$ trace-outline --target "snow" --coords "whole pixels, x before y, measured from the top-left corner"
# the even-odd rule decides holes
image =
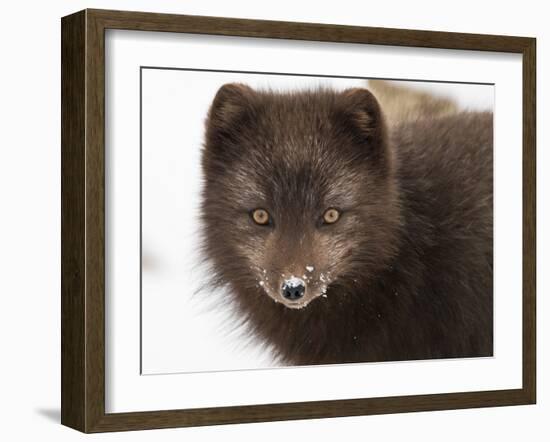
[[[301,286],[305,286],[305,282],[300,278],[299,278],[292,276],[291,277],[291,278],[286,280],[284,283],[285,286],[294,288],[295,287]]]

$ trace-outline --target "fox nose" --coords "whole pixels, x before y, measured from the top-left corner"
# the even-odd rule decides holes
[[[285,280],[282,286],[282,294],[284,298],[292,301],[297,300],[303,297],[305,292],[305,284],[303,280],[299,278],[293,277],[292,278]]]

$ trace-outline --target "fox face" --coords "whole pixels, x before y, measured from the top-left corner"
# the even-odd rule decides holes
[[[208,114],[202,160],[203,174],[202,215],[205,256],[213,263],[215,283],[229,285],[240,295],[239,302],[274,302],[290,309],[304,309],[326,298],[346,295],[359,283],[374,277],[396,252],[397,232],[400,222],[392,154],[387,142],[384,120],[376,99],[365,89],[351,89],[341,92],[323,89],[293,93],[277,93],[253,90],[242,84],[227,84],[218,91]]]

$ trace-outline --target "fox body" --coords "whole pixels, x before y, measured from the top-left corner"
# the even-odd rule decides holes
[[[207,116],[202,162],[204,181],[201,212],[205,255],[214,270],[213,283],[229,287],[231,300],[240,318],[248,323],[254,335],[272,346],[283,363],[300,365],[457,357],[490,356],[492,352],[492,114],[455,111],[387,123],[383,101],[379,102],[371,92],[361,88],[338,91],[327,89],[282,93],[254,90],[242,84],[227,84],[218,91]]]

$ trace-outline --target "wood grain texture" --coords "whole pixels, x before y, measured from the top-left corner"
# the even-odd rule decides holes
[[[536,39],[530,39],[523,51],[523,388],[530,399],[530,403],[536,403]]]
[[[85,425],[85,415],[84,408],[86,403],[85,388],[85,286],[85,195],[84,191],[85,169],[84,153],[85,143],[85,58],[83,50],[85,38],[85,12],[80,12],[63,19],[61,56],[62,62],[61,76],[62,126],[61,137],[62,145],[61,168],[61,230],[62,236],[61,261],[61,319],[62,323],[61,344],[62,359],[61,363],[62,391],[61,423],[82,430]]]
[[[534,403],[536,398],[535,277],[536,262],[535,177],[535,71],[535,40],[531,38],[297,23],[98,10],[85,10],[62,19],[62,423],[84,432],[113,431],[297,419],[527,404]],[[105,62],[104,33],[106,29],[119,29],[338,42],[520,53],[523,57],[523,383],[522,389],[311,402],[112,414],[105,414],[105,106]]]
[[[364,43],[382,45],[487,51],[512,52],[521,52],[530,38],[478,34],[460,33],[369,27],[347,26],[340,25],[241,19],[137,12],[100,10],[87,10],[95,19],[100,20],[106,29],[122,29],[167,32],[176,32],[251,37],[348,43]]]
[[[86,59],[86,143],[85,150],[86,172],[85,188],[86,204],[86,321],[86,394],[86,432],[91,431],[105,415],[105,83],[105,71],[104,28],[101,21],[93,18],[93,14],[86,10],[86,43],[85,47]]]

